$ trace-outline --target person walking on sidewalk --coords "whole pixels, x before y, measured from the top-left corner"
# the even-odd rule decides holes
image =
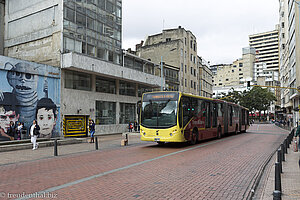
[[[33,120],[33,123],[30,129],[31,141],[33,145],[33,149],[31,150],[36,150],[38,147],[37,138],[38,137],[40,128],[36,121],[37,120]]]
[[[94,143],[94,139],[95,129],[95,124],[93,120],[91,120],[91,122],[89,126],[90,132],[90,136],[91,138],[90,143]]]
[[[300,147],[300,125],[298,125],[295,135],[295,140],[298,139],[296,137],[299,137],[298,144],[298,151],[300,151],[299,149]]]

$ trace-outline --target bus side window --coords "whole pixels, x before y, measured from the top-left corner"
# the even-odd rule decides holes
[[[185,126],[189,121],[191,117],[191,105],[190,98],[186,97],[183,97],[182,100],[183,104],[182,102],[183,114],[183,126]]]

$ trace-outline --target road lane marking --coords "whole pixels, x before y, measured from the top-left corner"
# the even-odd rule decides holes
[[[170,156],[171,156],[188,151],[207,146],[213,144],[223,141],[239,136],[240,135],[235,135],[237,136],[230,136],[229,138],[225,138],[214,141],[204,144],[193,147],[186,149],[178,151],[164,155],[147,160],[136,163],[131,164],[126,166],[115,169],[105,172],[100,173],[95,175],[80,179],[64,184],[50,188],[37,192],[32,193],[32,195],[36,194],[41,195],[47,193],[51,193],[55,191],[81,183],[87,181],[104,176],[110,174],[133,167],[137,166],[153,161]],[[16,200],[21,200],[30,199],[29,197],[21,197],[23,198],[19,198]]]

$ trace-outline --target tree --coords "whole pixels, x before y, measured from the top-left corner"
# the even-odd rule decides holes
[[[254,111],[259,111],[259,116],[261,116],[261,111],[265,112],[273,101],[277,101],[275,95],[266,88],[262,88],[262,87],[257,86],[252,88],[249,91],[245,90],[243,92],[235,91],[233,87],[224,98],[220,98],[237,104],[239,104],[249,109],[250,112],[254,114],[256,112]]]

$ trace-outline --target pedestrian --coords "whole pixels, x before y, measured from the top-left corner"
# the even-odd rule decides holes
[[[35,150],[37,149],[39,144],[37,142],[37,138],[40,133],[39,132],[40,128],[36,121],[37,120],[33,120],[33,123],[30,129],[31,141],[33,145],[33,149],[31,150]]]
[[[133,126],[131,122],[130,121],[128,126],[129,132],[132,132]]]
[[[298,142],[298,151],[300,151],[299,149],[300,147],[300,125],[298,125],[295,135],[295,140],[297,141],[297,138],[296,137],[299,137]]]
[[[133,127],[134,125],[134,131],[137,131],[137,127],[138,125],[136,120],[135,119],[134,123]]]
[[[21,140],[21,132],[23,128],[23,126],[21,122],[18,122],[18,125],[16,129],[17,135],[17,140]]]
[[[16,135],[16,129],[13,121],[10,121],[9,128],[7,130],[7,136],[8,134],[11,138],[16,139],[17,138]]]
[[[90,132],[90,136],[91,138],[90,143],[94,143],[94,139],[95,129],[95,124],[93,120],[91,120],[91,122],[89,126]]]

